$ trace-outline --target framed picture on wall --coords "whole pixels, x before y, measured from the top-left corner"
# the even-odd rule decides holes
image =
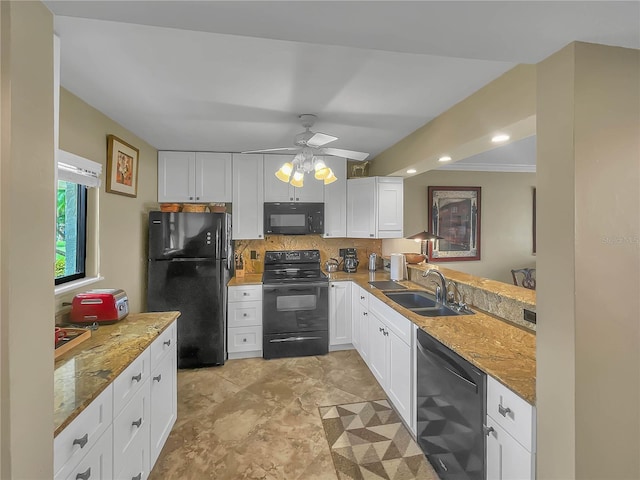
[[[139,150],[136,148],[113,135],[108,135],[107,156],[107,165],[106,192],[118,194],[133,197],[137,197],[138,168],[139,160]]]
[[[443,238],[430,243],[429,262],[466,261],[480,260],[481,256],[480,244],[481,222],[481,187],[450,187],[428,186],[428,193],[428,219],[431,232]]]

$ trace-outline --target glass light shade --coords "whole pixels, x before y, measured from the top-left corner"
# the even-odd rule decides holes
[[[280,180],[288,184],[293,168],[293,164],[288,162],[283,164],[279,170],[275,173],[275,176]]]
[[[336,181],[338,179],[337,178],[331,169],[328,169],[329,171],[328,175],[324,178],[324,184],[327,185],[332,183]]]
[[[298,188],[303,187],[304,173],[300,171],[296,171],[293,176],[293,177],[290,182],[291,185]]]
[[[330,169],[326,167],[318,169],[316,169],[314,177],[318,180],[322,180],[326,179],[329,175],[331,173],[332,173]]]

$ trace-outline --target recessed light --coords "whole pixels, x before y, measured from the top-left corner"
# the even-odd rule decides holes
[[[491,141],[494,143],[499,143],[504,142],[510,139],[510,136],[506,134],[499,134],[492,137]]]
[[[406,173],[411,174],[413,174],[417,172],[417,170],[413,168],[406,170]]]
[[[453,159],[449,156],[443,156],[438,159],[439,162],[447,162],[452,160]]]

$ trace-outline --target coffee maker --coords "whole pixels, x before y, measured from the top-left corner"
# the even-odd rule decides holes
[[[357,252],[355,248],[346,248],[344,249],[340,249],[340,256],[343,257],[343,271],[347,273],[355,273],[359,264],[357,256]]]

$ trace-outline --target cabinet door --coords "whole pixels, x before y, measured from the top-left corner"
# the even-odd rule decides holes
[[[141,477],[149,473],[149,435],[150,429],[149,392],[149,379],[147,379],[142,387],[114,420],[113,425],[113,463],[115,472],[133,472],[130,478],[142,472]]]
[[[377,193],[378,212],[377,231],[377,238],[403,238],[403,184],[401,178],[386,178],[382,177],[378,178]]]
[[[369,361],[368,366],[382,387],[386,390],[387,374],[387,366],[388,362],[387,357],[387,337],[385,334],[385,325],[377,316],[370,311],[368,316],[369,318]]]
[[[158,151],[158,202],[195,202],[195,152],[188,152]]]
[[[411,347],[401,340],[394,332],[387,329],[388,353],[388,358],[389,362],[388,366],[387,393],[400,415],[408,425],[411,423],[411,413],[412,391],[411,386],[412,378]]]
[[[325,208],[324,212],[325,228],[324,237],[337,238],[345,238],[347,235],[347,204],[347,178],[346,159],[339,157],[334,157],[328,156],[323,158],[324,162],[333,171],[337,178],[335,182],[324,186],[324,204]]]
[[[234,240],[243,239],[263,239],[264,223],[263,190],[264,186],[263,177],[263,154],[233,154],[233,210],[232,235]]]
[[[195,200],[198,202],[232,202],[232,157],[230,153],[197,152],[195,155]]]
[[[277,178],[275,174],[285,162],[292,162],[294,155],[272,155],[268,154],[264,156],[264,202],[282,202],[286,203],[295,201],[294,193],[295,188]]]
[[[80,462],[71,471],[66,477],[57,475],[54,480],[74,480],[83,479],[104,480],[113,480],[113,461],[112,456],[113,440],[111,428],[108,428],[102,435],[97,442]]]
[[[329,292],[329,345],[338,345],[349,344],[352,342],[351,309],[351,282],[331,282]]]
[[[303,187],[294,189],[294,201],[299,202],[305,202],[320,203],[324,202],[324,181],[316,179],[313,172],[309,173],[306,173],[304,177],[304,183]]]
[[[152,469],[165,442],[176,420],[177,412],[177,374],[176,351],[175,349],[165,356],[161,362],[152,372],[150,390],[150,470]]]
[[[487,427],[494,429],[487,435],[486,452],[486,467],[487,479],[494,480],[532,480],[534,477],[534,456],[512,437],[501,427],[491,417],[487,416]]]
[[[375,238],[376,203],[375,178],[363,178],[361,179],[349,179],[347,182],[347,238]]]

